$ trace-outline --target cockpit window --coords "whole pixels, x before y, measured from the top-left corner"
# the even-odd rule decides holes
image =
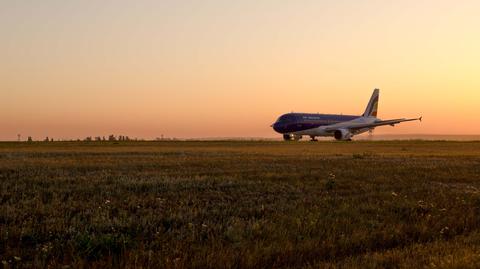
[[[295,121],[295,115],[290,114],[287,114],[283,115],[276,121],[281,122],[291,122]]]

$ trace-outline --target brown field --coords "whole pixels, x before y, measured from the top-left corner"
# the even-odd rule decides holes
[[[409,141],[288,143],[282,142],[221,142],[135,142],[113,143],[104,142],[0,143],[0,260],[5,268],[37,267],[68,268],[103,268],[116,267],[139,268],[449,268],[480,268],[480,142]]]

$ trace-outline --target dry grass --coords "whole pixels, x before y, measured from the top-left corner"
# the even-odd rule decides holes
[[[0,143],[0,259],[5,267],[104,267],[219,268],[358,268],[406,268],[429,267],[436,268],[467,267],[478,268],[480,264],[480,142],[445,142],[392,141],[388,142],[321,142],[317,143],[249,142],[186,142],[72,143]]]

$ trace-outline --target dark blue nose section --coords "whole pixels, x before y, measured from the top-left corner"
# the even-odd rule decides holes
[[[282,133],[284,131],[285,127],[284,128],[283,124],[277,122],[272,125],[272,126],[275,131],[279,133]]]

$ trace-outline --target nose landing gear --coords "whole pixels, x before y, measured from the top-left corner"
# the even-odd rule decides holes
[[[283,137],[284,141],[298,141],[303,137],[300,135],[288,134],[284,134]]]

